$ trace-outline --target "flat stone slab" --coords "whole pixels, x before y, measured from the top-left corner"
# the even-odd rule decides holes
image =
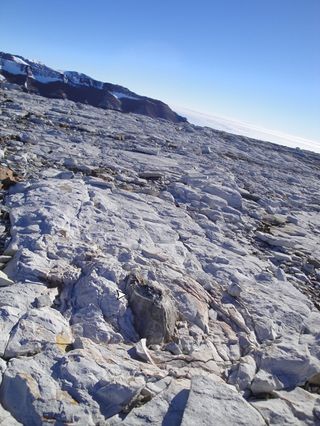
[[[192,377],[190,393],[182,421],[181,426],[210,426],[214,425],[225,426],[235,425],[254,426],[265,425],[265,421],[259,413],[232,387],[221,382],[217,382],[208,377],[200,376]]]

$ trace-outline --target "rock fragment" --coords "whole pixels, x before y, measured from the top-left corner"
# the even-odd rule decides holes
[[[134,324],[141,337],[146,338],[147,345],[154,344],[160,344],[169,341],[174,335],[175,324],[178,317],[177,312],[168,292],[159,285],[154,282],[145,282],[133,275],[129,275],[126,280],[126,293],[128,297],[129,304],[134,314]]]
[[[3,271],[0,271],[0,287],[5,287],[11,285],[15,284],[14,283]]]
[[[135,345],[135,350],[138,357],[149,363],[154,364],[154,362],[146,345],[146,340],[147,339],[143,338]]]
[[[14,184],[18,181],[13,172],[11,169],[6,167],[0,166],[0,189],[6,189],[10,187],[10,186]]]

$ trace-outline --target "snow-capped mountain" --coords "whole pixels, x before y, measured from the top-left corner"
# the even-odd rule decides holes
[[[24,90],[50,98],[62,98],[103,108],[116,110],[129,113],[130,112],[146,115],[155,118],[160,118],[175,122],[182,122],[187,120],[171,110],[169,106],[160,101],[136,94],[121,86],[98,81],[84,74],[73,71],[58,71],[38,62],[26,59],[21,56],[0,52],[0,73],[8,82],[17,84],[23,86]]]

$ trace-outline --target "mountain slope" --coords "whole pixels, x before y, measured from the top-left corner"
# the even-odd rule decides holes
[[[143,96],[138,95],[121,86],[109,83],[105,83],[95,80],[84,74],[71,71],[59,72],[37,62],[31,61],[20,56],[6,53],[0,51],[0,74],[10,82],[23,86],[24,90],[50,98],[59,98],[66,99],[106,109],[118,110],[127,113],[131,112],[145,115],[155,118],[160,118],[175,122],[183,122],[187,120],[180,116],[170,109],[168,105],[160,101]]]

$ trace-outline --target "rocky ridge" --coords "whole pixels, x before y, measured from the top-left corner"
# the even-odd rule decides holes
[[[0,84],[2,80],[21,86],[27,92],[36,94],[50,98],[68,99],[77,102],[92,105],[100,108],[116,110],[128,113],[132,112],[149,116],[149,117],[160,118],[174,122],[183,122],[187,120],[171,110],[169,106],[162,102],[148,97],[139,95],[121,86],[109,83],[98,81],[84,74],[73,71],[57,71],[41,63],[30,60],[21,56],[0,52]]]
[[[243,424],[320,425],[320,312],[320,247],[320,156],[309,152],[291,149],[184,123],[175,123],[78,104],[66,100],[48,99],[11,88],[0,92],[0,143],[2,195],[1,207],[0,342],[0,422],[7,424],[141,425],[146,424],[180,425]]]

